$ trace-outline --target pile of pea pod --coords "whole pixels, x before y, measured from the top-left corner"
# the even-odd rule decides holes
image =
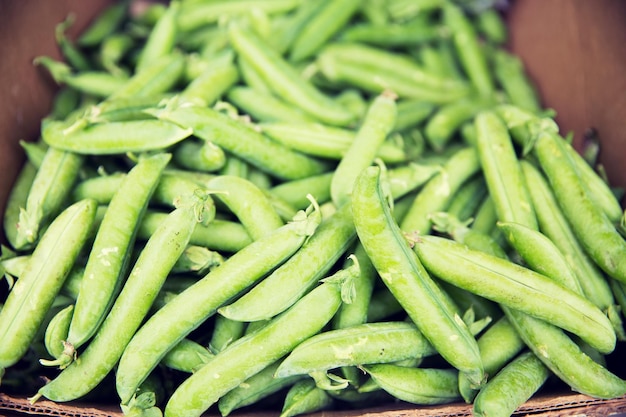
[[[519,58],[506,50],[507,28],[494,2],[456,0],[181,0],[167,3],[112,2],[76,40],[67,36],[73,16],[58,24],[55,35],[63,60],[40,55],[33,63],[60,86],[49,114],[42,120],[40,139],[22,143],[27,159],[11,191],[3,219],[7,245],[2,247],[0,266],[7,290],[0,300],[0,391],[59,402],[87,401],[119,404],[124,415],[182,417],[247,410],[268,410],[285,417],[327,410],[361,409],[380,404],[404,403],[411,407],[467,402],[476,416],[508,416],[542,389],[572,390],[602,400],[626,395],[626,382],[606,361],[626,335],[622,323],[626,300],[626,221],[619,197],[596,168],[596,153],[578,154],[541,101]]]

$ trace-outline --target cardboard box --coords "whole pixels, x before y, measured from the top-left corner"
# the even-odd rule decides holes
[[[574,145],[581,150],[584,145],[584,134],[591,128],[595,129],[601,141],[600,160],[612,185],[626,187],[626,172],[621,165],[626,154],[626,50],[626,3],[613,0],[586,1],[582,0],[513,0],[507,17],[510,30],[510,48],[522,57],[530,75],[537,85],[545,106],[555,109],[563,132],[574,131]],[[0,105],[0,214],[4,207],[8,192],[24,159],[23,151],[18,145],[19,139],[34,140],[38,137],[40,119],[48,112],[56,87],[42,70],[32,66],[32,59],[39,55],[59,56],[54,39],[54,26],[72,12],[77,19],[69,34],[76,35],[111,0],[64,0],[46,1],[24,0],[20,1],[0,0],[0,89],[2,96]],[[574,415],[601,416],[626,412],[626,397],[605,401],[570,392],[542,392],[517,411],[521,414],[531,414],[539,416]],[[33,406],[24,398],[3,394],[0,386],[0,415],[122,416],[116,403],[105,405],[90,403],[55,404],[41,399]],[[405,404],[384,404],[379,407],[362,410],[325,412],[317,415],[334,416],[462,416],[471,414],[471,407],[465,404],[434,407],[417,407]],[[620,346],[608,359],[615,373],[625,376],[624,346]],[[259,412],[252,415],[259,417],[274,414]]]

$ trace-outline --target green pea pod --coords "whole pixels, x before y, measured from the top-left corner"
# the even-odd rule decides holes
[[[48,146],[44,142],[39,140],[40,141],[34,142],[20,141],[20,146],[24,149],[28,162],[32,163],[35,167],[39,168],[42,164],[45,157]]]
[[[18,278],[23,274],[26,269],[29,261],[30,263],[31,254],[25,255],[18,255],[14,252],[4,246],[0,246],[2,252],[0,255],[0,270],[5,274],[9,275],[13,277]]]
[[[20,210],[18,225],[18,233],[16,237],[16,249],[31,247],[38,239],[40,229],[45,226],[49,219],[58,213],[77,178],[79,170],[83,163],[83,157],[74,153],[51,148],[49,148],[39,169],[28,192],[25,207]]]
[[[216,193],[216,198],[227,206],[244,226],[251,238],[255,240],[265,235],[270,233],[284,224],[282,220],[263,191],[247,179],[242,178],[230,175],[219,175],[207,183],[207,188]]]
[[[209,141],[186,140],[179,143],[173,150],[173,161],[183,168],[206,172],[215,172],[223,168],[226,162],[226,154],[222,148]]]
[[[129,70],[122,66],[123,59],[126,55],[135,45],[135,39],[128,33],[121,32],[108,35],[100,44],[98,56],[102,66],[105,69],[114,76],[123,77],[128,76]]]
[[[114,98],[102,101],[95,105],[88,108],[81,117],[85,119],[90,123],[96,123],[119,122],[152,118],[144,110],[157,106],[161,100],[168,98],[168,94],[158,94],[153,96],[136,96],[130,97]]]
[[[173,52],[156,59],[151,65],[141,71],[134,73],[124,84],[108,97],[108,99],[114,99],[126,97],[141,96],[153,96],[167,92],[176,85],[183,76],[185,68],[185,58],[183,54],[179,52]]]
[[[73,346],[68,346],[66,341],[72,316],[74,305],[71,304],[61,310],[51,319],[46,328],[44,338],[45,348],[52,358],[60,358],[64,353],[67,355],[74,355]],[[43,365],[50,366],[52,361],[44,360],[39,360]]]
[[[187,273],[204,275],[209,270],[218,266],[222,263],[224,259],[222,255],[203,246],[192,245],[188,245],[181,255],[172,269],[172,273],[180,274]]]
[[[545,276],[505,259],[467,248],[466,246],[446,238],[431,236],[421,236],[416,239],[413,248],[428,271],[439,278],[498,303],[548,321],[579,336],[601,352],[606,353],[613,351],[616,341],[616,336],[612,326],[606,315],[587,299]]]
[[[320,205],[330,200],[330,184],[333,173],[328,172],[323,174],[313,175],[300,179],[288,181],[284,181],[273,186],[270,190],[271,193],[276,195],[284,201],[288,202],[291,206],[300,209],[305,208],[310,202],[306,196],[310,194]]]
[[[497,214],[491,196],[487,194],[475,212],[472,222],[469,226],[472,230],[488,235],[494,231],[497,223]],[[531,187],[529,184],[529,191]]]
[[[315,123],[316,119],[303,111],[273,94],[271,91],[265,92],[255,88],[244,86],[236,86],[228,90],[227,99],[244,113],[251,116],[255,121],[262,122],[284,122],[291,121],[307,123]]]
[[[444,148],[463,123],[473,119],[478,113],[491,107],[494,103],[493,99],[482,97],[469,97],[454,102],[443,105],[433,113],[432,117],[426,122],[424,130],[425,136],[429,144],[435,151],[439,151]]]
[[[207,3],[203,2],[183,2],[180,13],[178,17],[178,24],[181,31],[185,32],[189,32],[207,25],[215,24],[226,16],[236,16],[247,15],[252,9],[257,8],[270,16],[288,12],[296,8],[301,2],[301,0],[237,0],[235,1],[212,1]]]
[[[503,45],[508,39],[508,28],[499,10],[492,8],[486,8],[478,13],[476,17],[476,25],[479,32],[490,42],[497,45]]]
[[[85,267],[84,273],[86,278],[82,280],[68,335],[66,341],[77,349],[95,334],[107,314],[112,303],[116,296],[130,261],[130,249],[134,243],[139,222],[157,185],[163,170],[171,158],[169,154],[161,154],[142,160],[127,174],[111,200],[97,233]]]
[[[434,76],[426,72],[409,57],[401,55],[399,56],[383,49],[354,43],[334,43],[326,46],[318,55],[316,61],[322,74],[328,79],[334,82],[345,82],[353,86],[372,93],[379,94],[386,90],[391,90],[401,98],[416,99],[432,103],[439,104],[455,101],[470,94],[466,84],[457,80]]]
[[[320,285],[306,295],[289,309],[258,330],[243,337],[216,355],[214,359],[179,385],[170,398],[165,408],[165,416],[199,416],[226,393],[266,367],[278,360],[300,343],[318,332],[328,323],[339,307],[342,299],[340,285],[329,282]],[[264,352],[260,356],[257,352]]]
[[[421,123],[426,121],[435,109],[435,104],[426,101],[414,99],[400,99],[397,103],[397,114],[395,127],[395,131],[404,131],[404,130],[421,124]]]
[[[279,97],[317,118],[319,121],[333,125],[344,126],[351,124],[354,120],[354,116],[348,111],[327,96],[308,81],[304,80],[291,64],[286,61],[266,43],[248,29],[234,23],[229,26],[229,36],[231,43],[237,54],[248,61]]]
[[[419,358],[434,355],[435,351],[428,341],[413,323],[403,322],[381,322],[379,323],[367,323],[351,326],[346,328],[326,331],[313,336],[294,349],[282,362],[275,373],[277,377],[285,377],[298,374],[306,374],[318,371],[324,371],[343,366],[355,366],[378,363],[387,363],[400,361],[411,358]]]
[[[537,221],[517,155],[505,123],[493,111],[484,111],[476,116],[474,123],[477,131],[476,146],[485,180],[490,194],[493,200],[500,221],[516,222],[533,229],[538,229]]]
[[[294,61],[304,60],[313,56],[348,22],[357,11],[361,2],[358,0],[338,0],[333,1],[323,1],[324,4],[316,11],[304,25],[291,44],[289,58]]]
[[[597,398],[616,398],[626,394],[626,381],[611,372],[607,368],[596,362],[588,355],[583,352],[579,344],[575,343],[569,335],[557,327],[528,315],[515,310],[504,307],[505,313],[520,336],[526,344],[547,367],[573,390]]]
[[[352,326],[362,324],[368,321],[368,309],[376,280],[378,276],[377,272],[368,257],[362,245],[357,241],[353,253],[356,261],[350,258],[345,262],[351,261],[357,263],[359,267],[359,274],[354,283],[355,290],[355,294],[351,303],[343,303],[331,324],[333,329],[338,329]]]
[[[84,275],[84,267],[80,265],[75,265],[70,272],[67,277],[65,281],[61,290],[61,294],[66,296],[73,300],[77,299],[80,286],[82,279]],[[94,221],[94,223],[98,222],[99,215],[97,210],[96,214],[96,218]]]
[[[292,305],[314,286],[349,248],[356,236],[349,205],[341,208],[328,218],[323,220],[313,236],[308,239],[299,251],[257,285],[232,303],[221,307],[218,311],[222,315],[234,320],[245,321],[257,321],[272,318]],[[272,303],[267,303],[268,296],[272,298]]]
[[[81,34],[78,39],[78,44],[82,46],[94,46],[103,41],[106,37],[114,32],[120,25],[122,21],[126,18],[128,9],[129,1],[122,1],[111,5],[104,9],[88,27]]]
[[[18,175],[8,195],[3,217],[3,228],[7,241],[13,249],[18,249],[19,244],[18,239],[18,228],[20,208],[25,207],[29,192],[37,173],[37,169],[31,162],[25,162]]]
[[[231,320],[219,314],[215,316],[213,328],[209,345],[212,352],[217,353],[222,350],[245,334],[247,325],[247,323],[239,321]]]
[[[491,96],[495,89],[491,71],[490,71],[484,51],[481,48],[476,31],[470,20],[465,14],[464,10],[459,6],[452,3],[447,3],[443,8],[443,16],[444,22],[450,30],[457,54],[460,63],[476,90],[482,95],[487,96]]]
[[[142,250],[122,288],[91,341],[75,360],[52,380],[39,389],[33,401],[42,396],[54,401],[69,401],[82,397],[94,389],[112,370],[118,362],[126,346],[144,320],[152,304],[171,269],[186,246],[196,223],[204,219],[204,204],[209,195],[189,196],[190,201],[182,202],[180,207],[171,212]]]
[[[613,191],[607,183],[592,167],[564,138],[557,142],[561,144],[563,156],[559,160],[567,157],[575,167],[570,167],[567,171],[575,170],[586,188],[587,195],[604,213],[613,223],[618,223],[622,212],[620,204]],[[496,107],[495,111],[505,122],[511,133],[513,139],[528,152],[535,149],[535,145],[538,140],[537,136],[542,132],[547,133],[543,136],[558,135],[558,127],[553,119],[546,117],[540,117],[518,106],[503,104]]]
[[[626,259],[623,255],[626,250],[626,242],[603,211],[589,196],[588,190],[578,173],[575,163],[566,148],[564,141],[557,133],[546,131],[539,134],[535,143],[533,153],[537,157],[563,212],[582,246],[592,259],[611,277],[626,282]]]
[[[339,128],[318,123],[286,121],[284,122],[265,122],[259,124],[261,131],[273,139],[280,142],[293,149],[317,157],[333,159],[341,159],[355,138],[354,130]],[[407,161],[406,151],[391,141],[386,139],[378,148],[376,156],[386,163],[392,164]]]
[[[551,278],[556,282],[567,288],[579,294],[583,294],[582,288],[573,272],[569,266],[564,256],[549,238],[538,231],[516,223],[508,222],[498,222],[497,226],[505,235],[508,241],[522,258],[528,267],[539,273]]]
[[[49,71],[53,79],[59,84],[66,85],[83,93],[103,98],[109,97],[125,85],[129,80],[127,76],[123,75],[114,75],[104,71],[84,71],[76,73],[66,64],[47,56],[39,56],[34,59],[34,64],[43,66]]]
[[[50,120],[44,120],[42,127],[42,137],[47,144],[56,149],[79,154],[106,155],[154,150],[162,150],[181,141],[192,134],[192,130],[188,128],[183,128],[165,121],[148,119],[123,122],[114,122],[81,126]]]
[[[316,412],[329,408],[333,403],[333,398],[324,390],[318,387],[313,379],[307,378],[296,382],[289,388],[283,402],[283,406],[281,410],[280,417],[290,417],[298,415]]]
[[[358,236],[373,264],[386,285],[391,291],[423,334],[441,355],[456,368],[465,373],[475,384],[480,385],[483,380],[484,375],[476,340],[460,317],[456,314],[447,297],[428,274],[411,248],[392,215],[381,188],[379,167],[369,167],[364,170],[357,180],[352,196],[352,206],[354,221]],[[421,299],[420,303],[413,302],[416,298]]]
[[[160,363],[170,369],[188,373],[192,373],[198,370],[212,359],[214,355],[210,350],[198,343],[188,338],[184,338],[172,349],[165,355]]]
[[[139,54],[135,68],[135,72],[140,72],[152,64],[158,59],[171,53],[175,48],[178,32],[177,21],[177,17],[180,7],[180,2],[174,1],[169,4],[165,13],[161,15],[155,25],[154,25]]]
[[[123,403],[127,403],[143,380],[156,367],[163,356],[179,341],[216,312],[217,308],[244,290],[295,253],[309,236],[313,234],[321,220],[319,209],[308,215],[303,211],[293,220],[270,234],[251,243],[234,254],[219,267],[211,271],[196,283],[175,297],[146,321],[129,343],[120,359],[116,379],[117,392]]]
[[[513,104],[533,113],[538,113],[541,108],[536,89],[525,72],[525,69],[520,58],[502,49],[497,49],[493,55],[494,75],[499,83],[505,91],[509,101]]]
[[[221,61],[217,60],[211,62],[204,71],[188,83],[186,87],[180,92],[180,97],[191,100],[200,100],[208,106],[212,105],[228,91],[232,90],[240,77],[239,71],[232,61]]]
[[[398,21],[398,22],[409,21],[414,18],[418,17],[423,13],[429,15],[435,11],[439,10],[442,6],[446,4],[446,0],[422,0],[418,1],[410,0],[394,0],[384,5],[384,9],[388,15],[388,19],[393,22]]]
[[[518,334],[513,326],[506,317],[502,317],[488,328],[478,339],[478,344],[486,373],[491,376],[488,381],[504,366],[513,358],[522,351],[525,346],[524,342]],[[472,403],[479,390],[474,387],[463,375],[459,375],[459,390],[462,396],[467,403]]]
[[[325,2],[320,1],[318,2],[301,2],[294,11],[294,12],[284,19],[281,24],[276,27],[273,34],[269,40],[273,46],[279,53],[284,54],[290,49],[296,37],[303,29],[303,28],[318,11],[324,6]]]
[[[75,19],[75,15],[69,14],[64,21],[56,25],[55,30],[55,36],[57,44],[62,54],[63,59],[71,65],[75,69],[79,71],[86,71],[91,69],[91,64],[81,49],[76,46],[72,40],[68,38],[66,32],[74,23]]]
[[[298,375],[282,378],[275,378],[274,373],[280,363],[280,359],[249,378],[245,382],[223,395],[218,401],[218,407],[221,415],[225,417],[231,414],[232,411],[255,403],[273,394],[293,385],[297,381],[301,380],[305,376]]]
[[[382,321],[403,311],[401,306],[390,291],[386,287],[376,290],[372,294],[372,299],[370,300],[370,304],[367,309],[367,318],[370,323],[374,323],[378,321]]]
[[[380,387],[398,399],[414,404],[427,405],[445,404],[457,401],[461,398],[458,391],[458,370],[449,369],[404,367],[392,364],[375,364],[362,367]]]
[[[462,221],[468,221],[469,219],[473,219],[475,212],[488,194],[486,184],[482,175],[476,175],[464,183],[451,200],[446,210],[449,214],[453,215]]]
[[[211,108],[205,107],[192,106],[173,109],[163,109],[156,112],[157,117],[165,121],[174,123],[186,129],[192,130],[194,135],[208,141],[211,141],[225,150],[243,159],[262,170],[282,179],[296,179],[325,172],[327,168],[323,162],[293,151],[273,141],[261,133],[256,131],[240,122]]]
[[[477,340],[482,360],[486,374],[491,376],[504,366],[524,348],[524,342],[506,317],[501,316],[501,309],[498,309],[500,314],[489,313],[491,318],[501,317],[495,323],[487,328]],[[495,241],[488,235],[474,229],[469,229],[463,225],[454,225],[453,218],[437,213],[435,223],[440,225],[454,240],[466,245],[470,248],[482,251],[503,259],[507,259],[507,255]],[[466,375],[460,374],[458,379],[460,394],[467,403],[471,403],[480,389],[469,381]],[[458,291],[464,291],[459,288],[450,284],[446,284]]]
[[[233,253],[238,251],[251,243],[251,238],[241,223],[227,220],[215,219],[207,225],[197,224],[190,239],[191,244],[203,246],[209,249]],[[147,211],[142,220],[137,232],[137,238],[144,241],[148,239],[167,215],[166,213],[160,212],[152,209]]]
[[[364,119],[361,123],[354,139],[336,167],[331,182],[331,198],[334,204],[339,207],[348,201],[356,178],[361,170],[372,164],[378,149],[393,129],[397,112],[395,103],[396,97],[392,92],[384,92],[376,97],[368,109]]]
[[[181,176],[179,172],[163,171],[160,179],[157,184],[155,189],[151,195],[150,202],[150,206],[165,207],[173,208],[179,196],[187,194],[192,194],[198,189],[206,189],[205,185],[191,179]],[[100,205],[109,205],[118,190],[123,183],[127,174],[116,172],[114,174],[92,177],[84,180],[76,185],[72,193],[72,197],[76,200],[84,198],[91,198],[96,200]]]
[[[80,98],[80,93],[76,90],[68,86],[67,86],[60,89],[54,97],[51,110],[50,111],[50,117],[56,119],[60,120],[70,116],[71,113],[78,109]]]
[[[474,148],[468,147],[456,151],[444,164],[440,172],[432,177],[415,197],[411,206],[400,224],[402,230],[408,232],[416,231],[422,234],[429,233],[432,225],[429,217],[432,213],[446,210],[453,197],[465,182],[480,170],[480,164],[477,152]]]
[[[476,397],[473,404],[473,415],[478,416],[499,416],[506,417],[512,415],[515,410],[535,394],[547,380],[549,376],[549,371],[539,359],[531,352],[525,352],[515,358],[495,375],[481,390]]]
[[[3,342],[0,347],[0,368],[4,369],[18,362],[28,349],[48,310],[54,301],[85,242],[96,211],[96,203],[92,200],[83,200],[64,209],[52,222],[46,230],[35,248],[25,271],[16,282],[6,299],[0,314],[0,333]]]
[[[393,23],[381,25],[369,22],[365,23],[355,23],[345,27],[337,39],[347,42],[356,42],[368,44],[381,47],[394,48],[400,47],[421,46],[427,45],[430,42],[440,38],[444,34],[445,29],[439,25],[417,19],[417,22],[397,23]]]

